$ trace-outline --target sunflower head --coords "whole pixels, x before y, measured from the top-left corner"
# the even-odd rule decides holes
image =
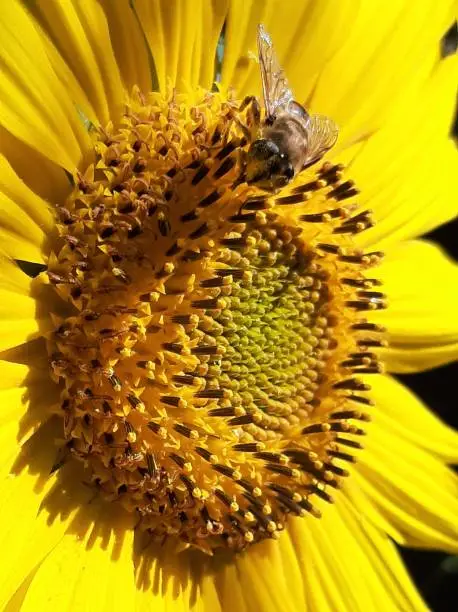
[[[448,137],[456,99],[456,57],[439,58],[439,40],[454,18],[452,2],[342,2],[111,0],[7,0],[0,21],[0,255],[0,332],[1,610],[232,612],[232,611],[425,610],[394,544],[458,552],[456,477],[445,466],[457,461],[457,437],[398,381],[383,372],[416,372],[455,360],[458,352],[458,267],[434,244],[414,239],[456,215],[456,145]]]
[[[366,313],[386,305],[377,280],[366,277],[363,271],[379,261],[380,253],[364,254],[352,248],[352,236],[373,224],[368,210],[354,214],[357,190],[340,165],[321,163],[298,176],[290,185],[271,194],[242,181],[244,155],[250,146],[243,126],[250,121],[250,106],[239,111],[239,103],[219,93],[200,93],[197,105],[183,95],[141,94],[135,91],[118,126],[94,130],[94,160],[87,170],[75,176],[73,193],[57,210],[58,222],[49,257],[48,280],[69,309],[69,315],[55,320],[55,327],[48,337],[48,350],[53,376],[62,389],[60,408],[68,452],[87,464],[92,484],[107,498],[138,514],[141,526],[160,540],[170,535],[209,552],[220,546],[238,550],[267,537],[276,537],[290,514],[320,516],[313,499],[332,500],[330,492],[347,473],[341,462],[352,461],[371,400],[364,395],[368,388],[356,375],[382,371],[373,349],[382,345],[381,328],[365,319]]]

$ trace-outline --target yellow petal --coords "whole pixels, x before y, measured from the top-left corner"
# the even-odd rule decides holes
[[[371,386],[371,394],[377,406],[377,422],[381,414],[382,421],[392,434],[405,441],[411,446],[415,446],[450,464],[458,462],[458,434],[445,424],[428,409],[415,394],[394,378],[386,375],[382,376],[371,376],[369,382]]]
[[[20,587],[16,591],[11,599],[9,600],[4,609],[4,612],[20,612],[23,600],[24,600],[26,593],[35,573],[38,568],[34,569],[22,583]]]
[[[43,370],[47,373],[49,373],[49,364],[47,359],[48,355],[46,345],[46,340],[42,337],[35,340],[17,346],[0,353],[0,358],[8,362],[27,366],[31,368]],[[22,271],[20,276],[23,276]]]
[[[62,204],[65,200],[71,188],[68,176],[63,168],[51,161],[44,155],[14,136],[0,125],[0,152],[8,161],[20,179],[35,193],[45,200],[53,205]]]
[[[40,323],[35,317],[35,311],[36,305],[34,300],[27,296],[22,296],[18,294],[0,289],[0,351],[17,345],[41,335]]]
[[[453,22],[455,5],[453,0],[439,4],[433,0],[412,3],[399,0],[388,3],[378,0],[368,3],[352,4],[349,9],[353,15],[353,23],[349,30],[344,43],[328,63],[319,78],[313,92],[312,107],[321,113],[331,116],[342,128],[342,141],[367,133],[372,133],[384,125],[386,119],[402,98],[408,97],[412,106],[423,96],[422,88],[434,65],[439,60],[440,40]]]
[[[6,361],[0,361],[0,369],[2,376],[2,383],[0,387],[0,478],[7,477],[22,452],[22,448],[34,433],[47,423],[59,402],[59,391],[56,385],[50,380],[47,370]],[[47,359],[46,355],[42,354],[42,359]]]
[[[42,335],[49,327],[49,322],[46,314],[37,312],[37,302],[32,296],[33,279],[20,272],[17,266],[9,259],[0,257],[0,352]],[[9,278],[11,273],[13,281]]]
[[[169,541],[161,545],[154,541],[148,546],[142,545],[142,535],[139,531],[135,557],[136,611],[141,612],[149,612],[152,607],[159,612],[167,611],[180,612],[187,612],[191,610],[200,610],[208,612],[218,611],[218,607],[213,608],[217,600],[215,586],[210,575],[204,576],[208,568],[209,559],[200,553],[187,551],[176,553],[176,543]]]
[[[81,511],[73,522],[69,531],[41,563],[31,582],[21,608],[23,612],[48,608],[67,611],[96,610],[101,612],[130,610],[134,608],[135,588],[132,556],[133,542],[133,517],[116,511],[103,515],[101,506],[98,513],[94,512],[93,523],[88,529],[87,517]]]
[[[383,517],[390,522],[401,535],[400,543],[413,546],[433,547],[456,552],[458,548],[458,525],[456,519],[458,515],[458,479],[444,464],[441,456],[457,457],[458,447],[458,437],[424,409],[419,401],[399,384],[385,377],[378,377],[373,384],[373,397],[377,403],[373,422],[366,426],[368,435],[364,450],[359,457],[356,478],[364,492],[368,494]]]
[[[190,607],[190,612],[224,612],[224,611],[221,605],[219,595],[216,586],[214,573],[210,571],[208,572],[203,572],[198,579],[198,588],[195,597],[191,598]]]
[[[341,140],[347,142],[356,136],[361,137],[378,129],[400,98],[409,93],[413,101],[415,91],[426,79],[439,55],[439,41],[452,22],[454,5],[453,0],[438,5],[432,0],[426,0],[420,3],[410,3],[399,0],[388,4],[382,0],[366,3],[321,1],[263,0],[242,1],[232,0],[228,15],[222,81],[225,86],[234,86],[239,96],[261,93],[259,67],[253,58],[256,54],[256,25],[262,22],[271,36],[280,62],[284,70],[296,99],[310,106],[314,111],[331,116],[341,126]]]
[[[304,587],[297,567],[294,573],[288,575],[287,570],[296,563],[290,542],[283,542],[289,538],[288,534],[283,534],[278,541],[265,541],[250,548],[246,552],[238,554],[233,560],[236,570],[234,575],[239,584],[238,589],[231,581],[220,587],[225,598],[222,602],[222,610],[231,610],[231,603],[239,598],[238,591],[243,599],[247,610],[262,610],[268,612],[273,612],[279,610],[286,612],[293,612],[304,609]],[[230,580],[232,572],[224,570],[224,580]]]
[[[336,494],[335,504],[322,507],[323,516],[320,520],[292,519],[288,527],[304,577],[304,585],[310,599],[309,607],[313,610],[328,611],[339,610],[353,612],[374,610],[426,610],[394,546],[388,537],[369,520],[365,516],[365,507],[355,507],[343,491]]]
[[[257,25],[262,23],[270,34],[278,57],[297,100],[304,102],[309,98],[319,74],[346,40],[355,20],[355,4],[350,0],[336,3],[331,0],[322,0],[318,3],[311,0],[304,0],[300,2],[293,0],[253,0],[249,2],[242,0],[231,0],[228,14],[222,74],[222,82],[225,87],[235,87],[237,95],[241,98],[245,95],[261,93],[261,83],[259,65],[256,61],[257,51],[256,39]]]
[[[21,456],[20,465],[2,484],[3,489],[7,494],[0,510],[1,517],[9,526],[9,530],[2,530],[0,556],[2,571],[0,578],[0,608],[12,598],[17,590],[40,565],[62,540],[66,532],[75,537],[82,537],[92,525],[94,514],[93,505],[87,506],[93,496],[93,491],[82,483],[82,474],[79,466],[71,465],[63,467],[60,471],[49,474],[56,457],[56,448],[52,442],[59,430],[54,427],[44,431],[40,430],[27,444]],[[48,583],[48,595],[51,588]]]
[[[21,440],[24,434],[23,430],[23,420],[26,416],[29,408],[29,402],[27,396],[27,392],[24,386],[24,382],[29,372],[29,368],[22,364],[13,364],[6,362],[0,361],[0,370],[2,374],[1,378],[2,382],[0,392],[0,474],[8,473],[12,462],[16,457]]]
[[[74,73],[69,67],[54,42],[55,38],[46,31],[45,23],[39,9],[38,5],[35,3],[29,8],[35,17],[35,27],[38,30],[50,62],[57,77],[64,86],[73,105],[73,110],[81,110],[84,116],[94,123],[97,123],[97,113],[90,100],[82,84],[77,80],[78,72]],[[81,116],[79,120],[81,124]]]
[[[32,279],[25,274],[11,259],[4,256],[0,254],[0,289],[12,293],[16,293],[22,296],[29,296],[31,291]]]
[[[135,84],[144,92],[150,91],[152,87],[150,59],[144,34],[135,11],[135,4],[130,0],[117,0],[113,2],[109,0],[104,0],[101,4],[107,19],[113,49],[126,91],[130,92]]]
[[[32,368],[25,365],[1,360],[0,365],[1,378],[0,391],[0,472],[9,471],[11,458],[12,460],[22,444],[49,419],[52,410],[59,400],[59,391],[57,387],[50,379],[47,371],[36,367]],[[42,359],[47,359],[46,354],[42,354]]]
[[[186,86],[192,90],[200,85],[210,90],[213,80],[214,66],[217,43],[226,17],[228,0],[209,3],[205,0],[198,0],[191,3],[186,0],[177,0],[173,3],[163,0],[135,0],[134,7],[140,21],[152,54],[160,90],[164,92],[168,84],[182,89]]]
[[[435,367],[458,359],[458,265],[450,259],[442,249],[427,241],[410,241],[398,245],[389,250],[385,260],[375,273],[383,282],[383,291],[387,294],[389,302],[388,309],[374,313],[373,320],[387,327],[390,347],[383,351],[383,358],[390,372],[413,372]]]
[[[50,2],[40,0],[33,5],[34,15],[48,34],[85,93],[100,123],[104,126],[111,118],[119,116],[125,98],[125,94],[115,57],[111,44],[107,21],[99,2],[92,0],[74,0],[63,2]]]
[[[27,547],[31,559],[37,563],[36,551],[30,542],[29,537],[35,523],[37,513],[43,499],[50,490],[56,477],[48,477],[56,456],[56,450],[52,442],[52,435],[55,431],[52,424],[48,424],[38,432],[17,452],[13,463],[9,462],[6,470],[2,463],[1,485],[2,489],[2,503],[0,507],[0,519],[3,525],[8,525],[8,529],[1,529],[0,534],[0,562],[2,569],[0,577],[0,606],[2,610],[4,604],[20,586],[27,573],[33,569],[34,564],[28,565],[28,572],[25,567],[23,573],[14,570],[16,564]],[[50,548],[39,551],[38,561],[42,560]]]
[[[30,261],[43,262],[42,247],[46,237],[53,226],[53,219],[51,211],[46,203],[21,181],[5,157],[0,154],[0,240],[5,253],[17,259],[21,259]]]
[[[74,105],[64,85],[53,70],[42,39],[33,21],[20,2],[12,0],[3,7],[0,25],[0,58],[4,65],[0,78],[0,124],[18,138],[57,164],[73,171],[90,142],[87,132],[75,111]]]
[[[223,563],[215,578],[221,603],[222,612],[226,612],[232,610],[236,610],[242,612],[251,612],[245,599],[245,594],[239,581],[239,575],[236,566],[228,561],[227,563]]]
[[[458,56],[452,56],[441,62],[428,79],[415,101],[408,99],[397,105],[380,130],[369,138],[350,164],[350,174],[360,189],[362,205],[373,210],[376,223],[375,227],[357,236],[357,243],[363,248],[367,246],[384,249],[404,239],[413,238],[454,217],[458,212],[458,185],[454,177],[458,160],[458,153],[455,143],[448,139],[454,114],[458,68]]]
[[[0,380],[0,391],[1,391],[18,387],[23,384],[29,373],[29,369],[26,365],[18,363],[13,363],[6,361],[0,361],[0,369],[1,373]],[[1,407],[0,419],[4,414],[5,406],[4,402],[1,402],[2,409]]]
[[[48,233],[53,226],[53,216],[46,202],[37,196],[28,186],[23,183],[14,171],[6,158],[0,154],[0,189],[2,194],[9,198],[33,220],[36,225],[41,228],[44,233]]]

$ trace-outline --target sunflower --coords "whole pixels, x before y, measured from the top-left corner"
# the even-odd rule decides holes
[[[454,217],[457,211],[456,148],[449,135],[453,112],[457,57],[440,57],[440,39],[453,21],[453,2],[343,2],[106,0],[11,0],[3,5],[0,26],[1,356],[1,467],[2,473],[0,602],[4,610],[284,610],[425,610],[394,544],[458,551],[456,479],[445,465],[457,460],[457,437],[389,373],[416,372],[453,361],[458,353],[458,270],[440,247],[415,238]],[[243,181],[244,158],[260,120],[250,96],[260,94],[259,64],[253,58],[259,22],[269,31],[296,99],[340,124],[339,144],[275,193]]]

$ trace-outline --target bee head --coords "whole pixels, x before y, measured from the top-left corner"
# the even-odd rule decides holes
[[[256,183],[262,188],[270,190],[279,188],[287,184],[294,177],[294,169],[288,157],[285,153],[281,152],[278,146],[274,141],[267,139],[257,139],[251,145],[248,151],[245,170],[247,183],[252,184]]]

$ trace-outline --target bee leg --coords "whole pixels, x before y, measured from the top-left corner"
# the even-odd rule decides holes
[[[239,185],[246,182],[246,174],[247,156],[247,152],[243,149],[238,149],[238,164],[240,168],[240,172],[238,176],[232,185],[232,189],[235,189]]]
[[[257,101],[256,97],[251,95],[247,95],[242,101],[238,108],[238,112],[243,112],[247,106],[251,104],[255,101],[257,102]]]
[[[261,109],[259,101],[257,97],[253,96],[246,96],[241,103],[238,109],[239,113],[244,111],[248,106],[247,117],[247,125],[252,128],[258,128],[260,124],[261,120]]]
[[[234,121],[241,130],[243,134],[247,141],[247,142],[251,142],[253,140],[253,136],[252,132],[248,126],[246,125],[236,117],[234,115],[233,119]]]
[[[253,127],[257,129],[260,125],[261,121],[261,108],[259,102],[257,98],[253,97],[251,103],[251,105],[247,113],[247,121],[248,125]]]

